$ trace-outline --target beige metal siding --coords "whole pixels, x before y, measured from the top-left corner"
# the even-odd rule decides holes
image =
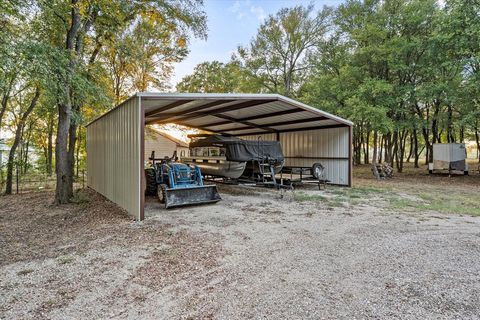
[[[342,185],[348,185],[349,181],[349,127],[312,130],[294,132],[280,133],[280,140],[286,161],[286,166],[302,166],[309,167],[318,162],[325,166],[327,179],[332,183]]]
[[[252,135],[242,136],[238,137],[244,140],[254,140],[254,141],[258,140],[259,137],[261,137],[261,140],[266,141],[276,141],[276,134],[274,133],[270,133],[266,134]],[[251,132],[251,129],[250,130]]]
[[[349,181],[349,127],[342,127],[338,128],[322,129],[280,133],[280,140],[285,158],[285,166],[311,167],[314,163],[318,162],[326,167],[326,177],[332,183],[342,185],[348,185]],[[260,135],[263,140],[276,140],[276,133],[270,133],[268,134],[242,136],[239,138],[247,140],[257,140]]]
[[[155,151],[155,158],[171,157],[176,149],[177,146],[176,143],[170,140],[159,134],[153,133],[147,133],[145,137],[145,159],[149,159],[151,155],[152,151]]]
[[[113,110],[89,125],[87,129],[87,185],[126,210],[139,221],[141,212],[141,167],[142,130],[143,130],[141,110],[138,97],[133,97],[125,102],[121,107]]]

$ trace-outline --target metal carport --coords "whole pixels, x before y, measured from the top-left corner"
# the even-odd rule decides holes
[[[352,122],[277,94],[199,94],[167,93],[138,93],[87,125],[87,180],[88,186],[120,205],[138,220],[144,220],[144,139],[145,125],[154,124],[174,123],[215,133],[231,134],[246,139],[256,139],[260,136],[265,140],[277,140],[281,142],[287,165],[294,166],[310,166],[315,162],[322,162],[327,168],[327,178],[336,184],[350,186],[352,182]]]

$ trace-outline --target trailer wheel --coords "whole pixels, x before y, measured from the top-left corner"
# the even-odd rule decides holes
[[[157,190],[157,185],[156,181],[155,170],[152,168],[147,168],[146,170],[145,168],[146,188],[145,193],[147,194],[145,195],[153,196],[156,194]]]
[[[159,184],[157,190],[157,195],[160,202],[161,203],[165,203],[166,195],[166,191],[167,185],[163,184]]]
[[[315,179],[319,179],[322,178],[325,169],[324,166],[320,163],[314,163],[311,170],[312,170],[312,174]]]

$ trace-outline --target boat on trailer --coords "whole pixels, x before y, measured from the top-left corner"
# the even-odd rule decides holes
[[[261,179],[266,175],[273,176],[282,170],[284,163],[284,155],[279,141],[249,140],[244,140],[233,136],[221,135],[202,135],[190,135],[190,157],[182,157],[182,162],[196,164],[201,170],[204,175],[234,179],[244,178],[256,180]]]

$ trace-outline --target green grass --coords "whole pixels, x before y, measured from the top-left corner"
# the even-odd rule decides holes
[[[458,214],[476,216],[480,216],[480,201],[458,193],[452,193],[436,194],[433,193],[429,194],[419,194],[418,196],[422,201],[413,201],[404,198],[394,197],[389,198],[390,207],[397,209],[411,211],[433,211],[448,214]]]
[[[419,192],[415,189],[395,190],[388,188],[379,188],[367,186],[361,186],[352,188],[334,187],[330,187],[324,192],[320,194],[307,194],[302,191],[295,192],[294,197],[295,201],[302,202],[320,202],[330,207],[337,207],[356,206],[364,204],[372,204],[376,201],[384,201],[387,205],[383,207],[389,210],[393,209],[397,212],[435,212],[447,214],[458,214],[476,216],[480,216],[480,200],[471,194],[465,194],[461,192],[455,191],[446,192],[437,190],[431,190],[423,192]]]
[[[324,195],[318,194],[320,195],[309,195],[303,192],[304,191],[294,192],[294,199],[299,202],[312,201],[321,201],[326,199]]]
[[[363,165],[354,167],[354,179],[352,188],[332,186],[328,185],[326,190],[318,192],[297,190],[294,195],[294,200],[300,202],[316,202],[328,207],[347,207],[353,211],[358,206],[369,206],[376,207],[387,213],[404,213],[410,215],[431,215],[437,213],[444,215],[449,214],[480,216],[480,187],[478,183],[480,175],[474,171],[468,176],[459,176],[449,177],[445,175],[427,175],[424,164],[419,168],[414,168],[412,163],[406,163],[403,173],[396,173],[392,179],[378,180],[373,178],[370,165]],[[471,163],[471,167],[478,165]]]
[[[298,191],[294,193],[294,200],[298,202],[319,202],[323,203],[328,206],[339,207],[343,207],[349,205],[358,205],[369,200],[371,198],[365,195],[369,195],[363,191],[358,191],[348,190],[347,188],[343,188],[343,190],[339,190],[335,189],[321,194],[307,194],[302,191]]]
[[[58,264],[62,264],[60,265],[72,263],[74,260],[74,258],[70,256],[61,256],[57,258],[57,260]]]
[[[327,206],[334,207],[340,207],[344,206],[344,202],[345,198],[340,196],[327,197],[326,195],[322,194],[314,194],[316,195],[307,194],[303,191],[299,191],[294,193],[294,197],[295,201],[300,202],[320,202],[326,204]]]
[[[351,199],[360,199],[369,197],[377,195],[382,195],[387,194],[391,191],[385,188],[378,188],[366,186],[362,186],[358,187],[354,187],[350,188],[342,187],[331,187],[325,192],[336,195],[341,195]]]

